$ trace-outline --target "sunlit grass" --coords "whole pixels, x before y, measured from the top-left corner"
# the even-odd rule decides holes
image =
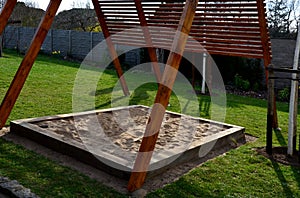
[[[203,164],[182,177],[177,181],[148,195],[150,197],[300,197],[300,169],[275,163],[257,154],[254,148],[265,146],[267,104],[266,100],[237,96],[227,94],[226,123],[242,126],[246,128],[246,133],[258,137],[256,142],[247,144]],[[9,177],[17,180],[37,194],[42,197],[128,197],[128,195],[122,195],[100,183],[66,167],[60,165],[21,147],[0,139],[0,175]],[[46,56],[39,56],[7,123],[12,120],[73,112],[72,101],[74,84],[80,63],[65,61]],[[129,98],[124,98],[121,89],[116,90],[118,78],[113,70],[100,71],[91,69],[87,71],[92,75],[101,77],[97,83],[95,90],[90,91],[87,100],[94,99],[93,106],[81,107],[85,109],[95,108],[100,109],[107,108],[117,105],[128,105],[141,104],[151,106],[154,100],[158,84],[152,82],[140,86],[132,92]],[[196,101],[190,101],[190,90],[179,81],[178,88],[183,94],[172,94],[168,110],[185,113],[210,119],[211,101],[209,96],[199,96]],[[0,99],[2,99],[23,57],[12,51],[5,51],[5,57],[0,59]],[[287,139],[288,103],[278,103],[278,112],[279,122],[282,132],[276,133],[273,140],[275,146],[286,145]],[[135,82],[141,81],[147,77],[128,73],[129,77],[133,82],[132,87]],[[189,104],[189,110],[183,111],[186,104]],[[196,112],[200,108],[200,114]],[[111,94],[114,89],[115,93]]]

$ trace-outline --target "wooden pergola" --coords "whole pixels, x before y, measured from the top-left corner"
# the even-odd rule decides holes
[[[165,111],[168,104],[183,52],[187,51],[197,53],[204,53],[203,49],[196,48],[194,43],[189,41],[185,35],[191,36],[203,45],[207,53],[234,56],[263,59],[266,68],[271,62],[271,46],[267,26],[265,5],[263,0],[198,0],[145,0],[92,0],[97,15],[112,59],[125,95],[130,95],[128,90],[114,44],[130,45],[143,47],[147,45],[152,66],[159,86],[152,110],[128,185],[128,190],[133,191],[140,188],[143,184],[156,142]],[[62,0],[50,0],[49,5],[30,46],[0,107],[0,129],[4,126],[26,80],[53,21]],[[3,9],[0,16],[0,33],[1,35],[16,4],[17,0],[8,0]],[[162,75],[159,69],[155,48],[164,46],[171,51],[166,64],[168,65]],[[141,31],[132,31],[123,36],[114,37],[115,33],[142,26]],[[166,32],[162,34],[154,29],[164,27],[176,29],[176,34]],[[277,127],[276,110],[271,120],[273,127]]]

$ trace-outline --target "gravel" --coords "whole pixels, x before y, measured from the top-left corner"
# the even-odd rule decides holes
[[[38,198],[38,196],[33,193],[32,193],[30,189],[26,188],[20,184],[15,180],[10,180],[9,178],[5,177],[0,177],[0,197],[7,198],[5,197],[22,198]]]

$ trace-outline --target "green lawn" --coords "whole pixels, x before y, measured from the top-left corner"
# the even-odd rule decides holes
[[[248,134],[258,137],[256,142],[247,144],[205,163],[182,177],[177,181],[163,188],[149,194],[148,197],[300,197],[300,169],[273,162],[257,154],[254,148],[265,146],[266,118],[266,101],[258,99],[231,95],[227,95],[227,105],[226,122],[245,127]],[[58,164],[32,152],[4,140],[0,138],[0,175],[7,176],[11,179],[16,179],[41,197],[129,197],[121,194],[92,179],[73,170]],[[51,57],[41,55],[36,62],[12,113],[8,120],[59,114],[72,112],[72,96],[74,80],[80,64],[61,60]],[[95,92],[96,98],[95,104],[96,108],[108,108],[112,98],[110,94],[117,80],[115,72],[110,70],[100,71],[89,69],[90,75],[102,74]],[[5,57],[0,59],[0,99],[2,99],[11,81],[22,58],[21,56],[12,51],[5,51]],[[156,88],[156,83],[150,83],[138,88],[130,97],[129,104],[137,104],[152,105]],[[286,145],[287,139],[288,105],[284,103],[278,103],[279,124],[283,131],[274,135],[275,146]],[[183,101],[186,105],[189,101],[183,96],[176,97],[173,93],[171,100],[169,110],[180,111],[178,100]],[[200,95],[199,100],[203,105],[200,116],[209,118],[209,112],[204,104],[210,104],[210,97]],[[119,104],[125,97],[117,96],[113,98],[114,104]],[[190,114],[195,115],[195,104],[191,103]],[[135,75],[131,79],[141,80],[142,75]]]

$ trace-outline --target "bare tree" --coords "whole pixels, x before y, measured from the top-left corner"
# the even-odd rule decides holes
[[[94,31],[98,31],[100,30],[98,21],[95,13],[94,10],[90,9],[79,8],[75,8],[70,10],[61,12],[57,15],[52,28],[59,29],[74,30],[87,31],[91,32]]]
[[[37,27],[39,24],[41,19],[45,12],[41,9],[37,8],[33,8],[38,4],[33,3],[35,2],[26,1],[26,3],[24,2],[18,2],[10,18],[10,20],[15,21],[17,20],[22,22],[22,26],[33,27]]]
[[[3,7],[6,2],[6,0],[0,0],[0,11],[1,11]]]
[[[270,0],[268,3],[268,19],[270,32],[272,36],[275,36],[285,34],[290,34],[291,32],[295,32],[299,18],[299,0]]]
[[[291,16],[290,20],[291,18],[291,27],[290,27],[292,32],[299,32],[299,31],[298,27],[299,29],[300,17],[300,0],[293,0],[293,2],[292,0],[290,4],[290,8],[292,11]]]
[[[268,6],[268,18],[270,29],[270,30],[273,34],[282,33],[289,33],[289,18],[291,13],[289,9],[288,10],[287,0],[270,0]]]

